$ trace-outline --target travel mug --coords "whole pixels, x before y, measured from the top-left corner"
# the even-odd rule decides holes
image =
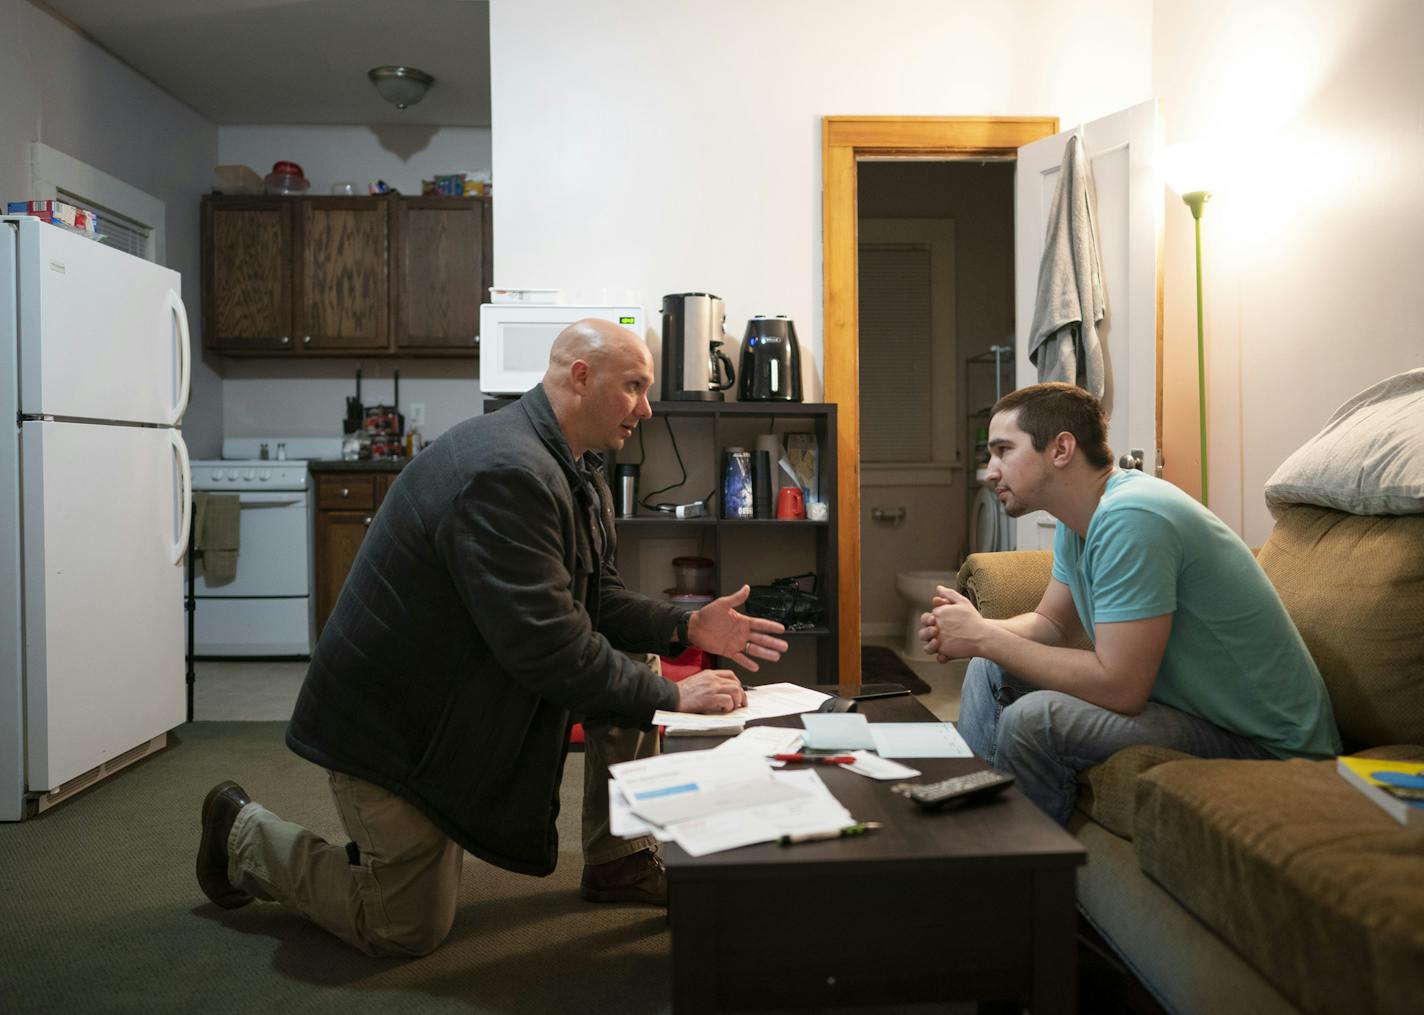
[[[616,479],[614,492],[615,500],[615,514],[621,518],[635,518],[637,507],[637,495],[639,475],[639,466],[635,464],[619,464],[616,469]]]
[[[724,452],[723,473],[723,518],[729,519],[754,517],[752,464],[750,452],[740,447],[727,447]]]
[[[770,519],[774,516],[774,504],[772,494],[772,465],[769,453],[760,449],[752,452],[753,496],[754,517]]]

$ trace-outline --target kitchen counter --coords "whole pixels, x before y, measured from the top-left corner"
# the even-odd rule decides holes
[[[396,473],[401,471],[410,460],[405,458],[395,459],[361,460],[313,460],[309,462],[309,470],[313,473]]]

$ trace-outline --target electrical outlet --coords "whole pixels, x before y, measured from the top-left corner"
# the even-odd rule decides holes
[[[425,403],[413,402],[409,403],[406,415],[406,422],[412,426],[422,426],[426,424]]]

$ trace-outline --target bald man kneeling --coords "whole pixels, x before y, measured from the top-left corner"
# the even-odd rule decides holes
[[[746,704],[740,681],[731,670],[707,670],[674,684],[628,654],[675,654],[693,645],[752,670],[788,649],[779,624],[740,614],[748,588],[692,612],[626,590],[616,570],[612,503],[595,452],[618,450],[651,413],[652,362],[645,341],[626,329],[602,320],[583,320],[558,335],[543,382],[507,409],[459,423],[403,469],[377,512],[312,658],[285,740],[294,753],[324,768],[348,842],[337,846],[255,804],[236,781],[218,783],[203,802],[196,870],[199,885],[214,905],[236,909],[256,899],[279,902],[371,956],[420,956],[437,948],[453,925],[465,852],[512,871],[547,876],[557,864],[556,816],[570,725],[581,718],[586,728],[582,896],[592,901],[666,903],[666,878],[652,838],[625,840],[609,834],[607,766],[656,753],[655,709],[718,713]]]

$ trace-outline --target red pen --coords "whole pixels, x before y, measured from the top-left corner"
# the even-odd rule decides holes
[[[777,754],[771,755],[775,760],[800,763],[837,765],[842,764],[853,764],[856,759],[851,756],[825,756],[791,753],[789,754]]]

